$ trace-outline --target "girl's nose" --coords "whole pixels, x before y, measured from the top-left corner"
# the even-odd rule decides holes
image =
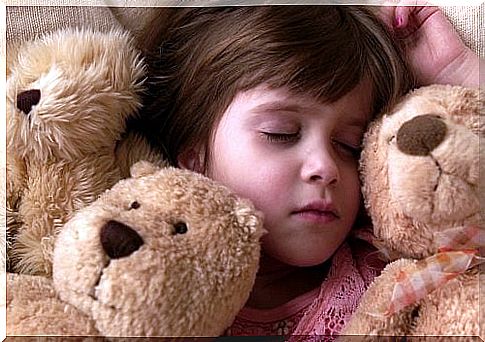
[[[335,161],[333,157],[326,150],[322,150],[309,153],[302,165],[301,176],[304,181],[310,183],[319,183],[326,186],[336,184],[339,180],[339,170]]]

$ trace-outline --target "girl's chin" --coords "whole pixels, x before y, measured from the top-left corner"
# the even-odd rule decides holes
[[[331,259],[332,256],[339,246],[330,246],[326,248],[320,243],[313,246],[307,246],[309,245],[299,247],[297,246],[291,248],[271,249],[263,253],[260,267],[266,265],[264,268],[268,270],[275,269],[279,267],[310,267],[319,265]],[[263,243],[263,250],[267,249]]]

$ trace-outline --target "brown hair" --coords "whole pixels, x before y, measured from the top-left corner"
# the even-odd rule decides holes
[[[145,131],[173,165],[177,165],[177,156],[187,148],[199,144],[205,146],[206,154],[205,163],[209,160],[209,143],[216,125],[236,94],[264,83],[274,87],[287,86],[292,92],[309,94],[324,102],[333,102],[348,93],[365,77],[371,80],[373,91],[374,114],[379,113],[409,89],[411,83],[403,55],[392,39],[384,26],[372,13],[370,9],[356,6],[260,6],[247,7],[179,9],[172,14],[173,18],[162,43],[150,64],[152,77],[150,81],[151,89],[148,96],[153,100],[146,108],[143,116]]]

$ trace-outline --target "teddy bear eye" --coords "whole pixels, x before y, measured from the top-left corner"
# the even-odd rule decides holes
[[[187,233],[188,229],[187,224],[184,222],[178,222],[174,224],[174,234],[183,234]]]
[[[131,209],[138,209],[140,206],[139,202],[135,201],[131,203],[130,208]]]

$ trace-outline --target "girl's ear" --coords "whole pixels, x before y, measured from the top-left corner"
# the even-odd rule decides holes
[[[190,170],[196,172],[202,173],[204,164],[205,154],[205,150],[200,147],[191,147],[180,153],[177,159],[178,165],[181,168]]]

